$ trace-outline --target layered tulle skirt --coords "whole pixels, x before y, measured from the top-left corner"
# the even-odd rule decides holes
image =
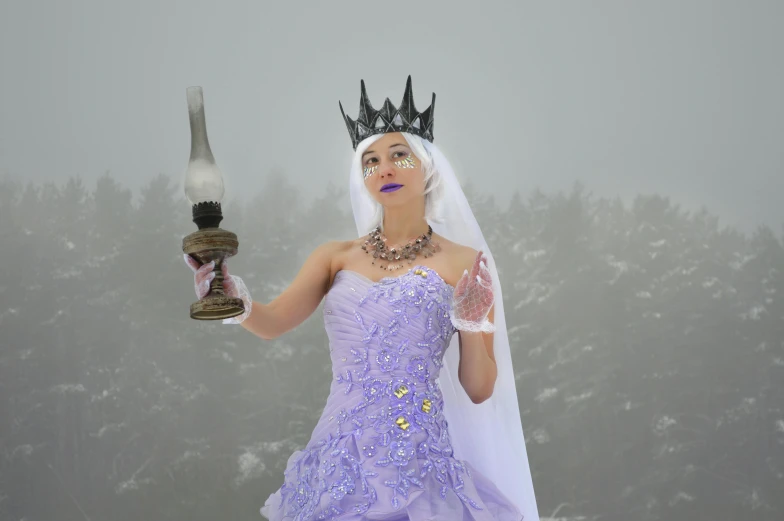
[[[271,521],[342,520],[388,520],[521,521],[523,515],[498,488],[468,462],[454,458],[448,444],[440,444],[424,431],[397,438],[394,428],[387,436],[377,434],[374,430],[354,429],[324,438],[291,455],[284,472],[285,481],[282,487],[269,497],[260,513]]]

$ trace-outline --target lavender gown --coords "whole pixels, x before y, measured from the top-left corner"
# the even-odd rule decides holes
[[[523,516],[495,485],[466,461],[454,459],[447,424],[442,411],[444,402],[436,379],[441,368],[444,352],[456,330],[447,317],[453,290],[434,270],[418,265],[403,275],[374,282],[354,271],[340,270],[324,300],[324,322],[329,339],[333,378],[325,408],[306,447],[289,457],[282,487],[268,498],[260,513],[271,520],[454,520],[485,520],[520,521]]]

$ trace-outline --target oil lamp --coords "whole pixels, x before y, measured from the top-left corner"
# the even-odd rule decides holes
[[[202,87],[195,86],[186,89],[187,104],[189,113],[191,136],[191,152],[184,183],[185,194],[192,207],[193,222],[198,226],[198,230],[184,237],[182,243],[182,251],[203,264],[215,260],[215,275],[207,295],[190,306],[190,317],[197,320],[219,320],[240,315],[245,311],[243,300],[224,294],[222,267],[223,259],[236,255],[238,250],[237,235],[218,226],[222,218],[221,203],[224,193],[224,186],[222,174],[214,159],[207,137]]]

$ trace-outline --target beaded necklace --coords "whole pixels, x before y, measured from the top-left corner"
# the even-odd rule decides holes
[[[378,265],[382,269],[392,272],[404,267],[404,263],[396,264],[392,264],[393,261],[408,260],[409,265],[413,263],[419,253],[423,254],[425,258],[429,257],[441,250],[440,245],[436,242],[431,240],[433,231],[431,226],[428,224],[428,231],[419,237],[410,239],[408,243],[401,247],[396,246],[388,249],[386,244],[387,239],[381,231],[381,227],[377,226],[368,236],[361,248],[368,254],[372,254],[373,258],[372,264],[375,264],[375,259],[381,259],[389,263],[385,266]]]

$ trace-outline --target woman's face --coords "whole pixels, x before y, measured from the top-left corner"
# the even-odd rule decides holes
[[[407,204],[412,200],[423,196],[425,188],[424,175],[419,158],[415,156],[402,134],[398,133],[387,133],[370,145],[361,158],[365,187],[374,199],[385,207],[400,206]]]

